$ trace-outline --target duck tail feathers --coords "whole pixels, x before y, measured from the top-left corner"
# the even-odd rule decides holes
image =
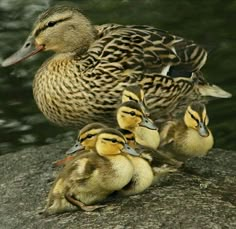
[[[197,86],[199,92],[201,96],[206,96],[218,98],[228,98],[232,97],[232,94],[224,90],[220,87],[216,85],[208,83],[206,79],[204,77],[202,73],[203,72],[198,71],[193,73],[191,78],[195,83]]]
[[[228,98],[232,97],[232,94],[224,90],[220,87],[216,85],[212,84],[213,85],[207,84],[203,84],[205,85],[198,85],[198,89],[200,94],[203,96],[209,96],[219,98]]]

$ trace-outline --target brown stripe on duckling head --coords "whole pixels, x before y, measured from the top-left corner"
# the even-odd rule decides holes
[[[135,141],[135,138],[134,133],[133,133],[130,131],[125,129],[119,128],[118,129],[124,136],[127,140],[128,142],[131,141]]]
[[[79,132],[79,134],[84,134],[84,133],[89,131],[93,129],[101,129],[106,128],[108,127],[104,124],[98,122],[95,122],[88,124],[83,127]]]
[[[143,113],[141,108],[139,104],[137,102],[133,101],[129,101],[122,103],[119,107],[118,109],[122,107],[126,107],[138,110],[139,111],[142,113]]]
[[[114,135],[118,136],[124,140],[126,142],[124,135],[119,131],[115,129],[111,128],[106,128],[102,130],[101,131],[99,134],[99,135],[104,134]]]
[[[206,109],[204,104],[198,102],[194,102],[190,104],[190,108],[192,111],[196,111],[194,113],[196,112],[197,113],[197,117],[196,118],[194,114],[195,119],[194,117],[195,121],[196,119],[200,121],[205,122],[206,116]],[[191,110],[190,113],[192,114]]]
[[[134,98],[130,95],[129,94],[131,93],[132,94],[136,95],[141,102],[144,98],[144,94],[143,91],[140,87],[139,85],[131,85],[127,87],[126,87],[123,92],[123,96],[125,94],[127,97],[128,95],[130,100],[134,100],[137,102],[139,101],[134,99],[136,98]],[[131,92],[129,93],[126,92]]]
[[[78,136],[78,140],[83,146],[83,142],[88,139],[90,139],[95,136],[96,136],[100,133],[102,129],[107,128],[107,126],[105,126],[105,125],[98,122],[94,122],[94,123],[89,124],[82,128],[79,132]]]

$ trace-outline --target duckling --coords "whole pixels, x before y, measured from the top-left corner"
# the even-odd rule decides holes
[[[144,114],[139,104],[133,101],[129,101],[121,104],[117,111],[117,121],[120,128],[128,130],[135,134],[135,138],[138,144],[156,149],[159,145],[160,141],[160,138],[159,133],[157,128],[154,124],[151,119],[147,118]]]
[[[214,142],[213,136],[208,126],[209,119],[208,118],[206,108],[204,104],[197,102],[195,102],[190,104],[187,108],[183,119],[168,121],[161,130],[160,134],[161,140],[161,148],[172,157],[178,160],[184,161],[189,158],[197,156],[205,156],[208,152],[213,146]]]
[[[136,143],[134,133],[124,129],[119,129],[125,137],[126,138],[129,145],[133,148],[139,153],[141,158],[147,161],[152,170],[153,176],[153,178],[151,184],[152,185],[160,184],[163,179],[164,179],[171,173],[177,172],[180,167],[182,166],[182,162],[180,162],[174,159],[167,156],[167,155],[160,151],[154,150],[150,148],[146,147],[144,147]],[[147,173],[144,171],[149,171],[149,168],[144,170],[145,166],[141,164],[140,165],[140,170],[138,166],[139,165],[134,166],[138,171],[140,175],[141,173],[140,177],[132,178],[131,182],[120,191],[118,193],[122,195],[129,195],[131,191],[132,192],[136,191],[139,187],[139,183],[140,183],[140,187],[144,187],[144,182],[140,182],[142,181],[142,172],[143,174]],[[135,157],[132,158],[135,160],[140,160],[139,158]],[[148,178],[152,177],[149,174]],[[135,161],[132,163],[135,164]],[[146,178],[143,175],[144,179]],[[142,191],[137,192],[138,193]]]
[[[77,206],[86,211],[92,211],[105,205],[91,205],[103,201],[108,195],[117,190],[119,190],[129,183],[133,176],[134,169],[132,163],[126,153],[137,156],[138,155],[133,149],[128,146],[125,137],[117,130],[109,128],[102,130],[97,136],[95,147],[93,150],[87,150],[83,153],[76,156],[73,160],[68,162],[58,176],[49,194],[45,211],[48,215],[49,214],[71,210],[73,205]]]
[[[147,189],[152,183],[153,179],[153,173],[152,169],[147,161],[139,157],[136,157],[129,155],[126,156],[129,158],[133,165],[134,169],[133,176],[130,182],[120,191],[118,193],[124,196],[133,195],[140,193]],[[83,128],[80,132],[78,136],[78,140],[75,145],[71,148],[69,149],[68,153],[73,153],[82,147],[88,150],[94,148],[96,141],[97,136],[102,129],[100,128],[104,128],[104,125],[96,123],[94,124],[89,124]],[[129,131],[124,132],[124,130],[120,130],[123,135],[125,132],[125,137],[131,147],[132,147],[131,142],[131,141],[128,137],[128,133]]]
[[[156,151],[157,148],[160,142],[160,137],[156,127],[154,126],[150,126],[149,123],[154,124],[150,119],[147,119],[143,113],[139,104],[133,101],[129,101],[121,104],[117,111],[117,121],[121,129],[123,129],[122,133],[124,134],[130,145],[136,149],[140,153],[140,157],[148,161],[152,168],[153,173],[153,177],[152,184],[156,184],[160,182],[162,178],[167,176],[169,173],[176,172],[178,168],[182,166],[182,163],[172,158],[165,154],[161,151]],[[139,144],[138,149],[136,148],[136,142]],[[146,119],[147,121],[143,123],[142,119]],[[122,189],[121,194],[126,192]]]
[[[95,122],[93,123],[91,123],[85,126],[80,130],[78,134],[78,138],[75,143],[71,148],[66,151],[67,157],[63,159],[57,161],[53,163],[54,166],[58,166],[63,165],[74,158],[76,156],[74,155],[70,155],[73,154],[76,152],[81,153],[84,149],[89,150],[93,149],[95,145],[96,141],[97,135],[102,129],[107,128],[107,126],[101,123]]]
[[[134,82],[140,83],[147,97],[147,104],[151,113],[157,108],[167,110],[167,112],[183,98],[187,98],[191,95],[199,95],[221,97],[230,97],[230,94],[219,88],[212,94],[207,92],[213,86],[207,83],[202,85],[189,78],[190,73],[199,71],[205,63],[207,58],[207,51],[199,45],[191,41],[150,26],[107,24],[95,27],[81,12],[77,7],[61,5],[51,7],[41,14],[35,23],[29,36],[21,49],[1,63],[3,67],[17,63],[43,51],[52,51],[56,53],[41,66],[35,76],[33,84],[33,94],[37,105],[46,118],[52,122],[61,126],[74,126],[81,127],[85,124],[96,121],[113,124],[115,120],[109,113],[115,110],[119,102],[117,98],[124,89]],[[170,76],[176,69],[184,70],[187,74],[180,74],[175,79]],[[205,85],[203,92],[198,89]]]

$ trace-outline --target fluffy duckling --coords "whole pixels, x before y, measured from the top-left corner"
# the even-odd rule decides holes
[[[139,144],[138,151],[143,159],[147,160],[151,166],[153,171],[154,176],[153,179],[152,184],[158,183],[162,178],[167,176],[169,173],[178,171],[175,169],[178,168],[182,165],[182,163],[172,158],[165,154],[160,151],[155,151],[159,145],[160,141],[160,137],[158,132],[153,123],[150,119],[146,118],[141,108],[137,102],[129,101],[124,103],[118,108],[117,113],[117,121],[121,129],[124,129],[123,133],[131,146],[137,149],[136,142]],[[144,119],[145,121],[141,121]]]
[[[152,169],[149,164],[146,160],[139,157],[136,157],[128,155],[126,156],[129,158],[133,165],[134,169],[133,176],[130,182],[120,191],[119,190],[119,194],[127,196],[128,195],[134,195],[144,191],[145,190],[152,184],[153,178],[153,173]],[[93,123],[85,126],[79,133],[78,139],[76,143],[73,147],[69,149],[68,153],[73,153],[78,150],[82,148],[84,148],[88,150],[94,148],[96,141],[97,136],[104,126],[103,124],[97,123]],[[136,145],[132,145],[131,142],[133,138],[133,134],[131,132],[131,135],[129,139],[128,133],[130,133],[129,131],[122,130],[122,135],[123,133],[131,147]]]
[[[153,124],[152,120],[146,117],[138,103],[133,101],[127,101],[129,102],[122,103],[118,109],[117,112],[117,121],[120,128],[128,130],[134,133],[136,141],[138,144],[149,147],[155,149],[159,146],[160,140],[159,132],[158,131],[157,127]]]
[[[121,189],[129,183],[133,176],[134,169],[132,163],[127,155],[127,153],[137,156],[138,154],[131,148],[127,145],[125,137],[117,130],[109,128],[102,130],[97,136],[95,147],[96,149],[84,151],[87,153],[78,154],[72,161],[68,162],[59,175],[50,191],[47,202],[45,213],[49,214],[61,212],[69,210],[75,205],[86,211],[92,211],[105,205],[92,205],[94,204],[103,201],[108,195],[117,190]]]
[[[184,115],[184,118],[179,120],[169,121],[165,124],[160,133],[161,141],[161,148],[172,157],[178,160],[184,161],[191,157],[199,156],[203,156],[207,154],[209,150],[213,147],[214,141],[213,137],[211,132],[207,126],[209,121],[207,114],[206,108],[203,104],[198,102],[194,102],[188,106]]]
[[[153,184],[154,176],[154,172],[150,164],[149,160],[147,160],[140,155],[142,157],[136,157],[128,155],[128,156],[132,163],[134,167],[134,171],[133,176],[130,182],[123,188],[119,191],[118,192],[119,195],[125,196],[134,195],[142,192],[152,185]],[[120,130],[125,137],[128,143],[132,148],[136,148],[136,144],[134,134],[128,130],[120,129]]]
[[[124,129],[120,129],[120,130],[123,134],[127,140],[128,144],[137,151],[142,159],[146,160],[151,167],[152,168],[153,176],[152,185],[159,183],[171,173],[176,172],[178,168],[182,166],[182,162],[180,162],[174,159],[169,157],[165,154],[160,151],[154,150],[150,148],[141,146],[136,143],[134,133]],[[124,195],[125,195],[131,191],[134,185],[133,185],[130,181],[130,183],[120,191],[118,192]],[[143,167],[145,166],[142,166],[139,173],[141,173]],[[135,161],[136,159],[137,161],[137,157],[133,157]],[[134,179],[132,178],[132,180],[136,180]],[[136,183],[134,184],[138,186]]]
[[[79,131],[78,138],[75,143],[71,148],[67,150],[66,154],[68,155],[67,157],[61,160],[59,160],[53,163],[54,166],[59,166],[63,165],[74,158],[76,156],[74,155],[70,155],[73,154],[76,152],[80,152],[85,149],[88,150],[93,149],[95,145],[96,141],[97,135],[102,129],[107,128],[107,126],[101,123],[95,122],[93,123],[91,123],[85,126]]]

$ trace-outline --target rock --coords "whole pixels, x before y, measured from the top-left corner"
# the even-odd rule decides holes
[[[236,152],[215,149],[207,156],[203,158],[196,158],[188,161],[182,171],[172,175],[160,185],[151,187],[142,194],[125,198],[114,198],[107,201],[107,207],[94,212],[84,212],[80,210],[57,215],[46,216],[38,214],[44,207],[47,195],[57,172],[52,166],[53,161],[63,158],[65,150],[71,145],[69,143],[61,142],[62,143],[49,145],[41,147],[29,148],[22,151],[1,156],[0,165],[1,180],[0,199],[0,228],[6,229],[15,228],[33,229],[37,228],[55,228],[59,229],[63,228],[113,228],[117,229],[128,228],[197,228],[236,228]]]

